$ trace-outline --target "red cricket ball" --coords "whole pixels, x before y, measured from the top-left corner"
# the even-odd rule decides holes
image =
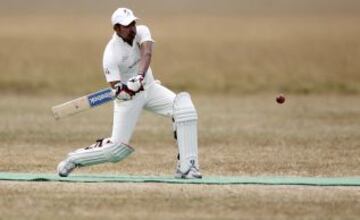
[[[276,102],[279,104],[281,104],[285,102],[285,96],[282,94],[280,94],[280,95],[276,97]]]

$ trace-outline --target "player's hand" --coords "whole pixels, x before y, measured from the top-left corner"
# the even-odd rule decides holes
[[[127,85],[127,88],[136,94],[137,93],[144,90],[143,85],[143,81],[144,79],[142,75],[138,75],[129,79],[126,85]]]
[[[135,94],[134,92],[128,89],[127,85],[122,83],[123,82],[118,82],[120,83],[115,84],[114,89],[115,87],[115,97],[120,100],[123,101],[127,101],[132,99],[132,98]]]

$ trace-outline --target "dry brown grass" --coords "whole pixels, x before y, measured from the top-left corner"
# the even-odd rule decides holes
[[[240,175],[263,176],[279,175],[310,176],[359,176],[359,135],[360,115],[359,96],[324,95],[320,96],[290,96],[284,105],[275,104],[273,95],[237,96],[220,97],[195,96],[194,100],[199,112],[200,158],[203,175]],[[358,188],[325,187],[211,186],[148,184],[96,184],[0,182],[0,211],[3,219],[22,219],[24,215],[31,219],[98,218],[117,219],[182,219],[186,218],[201,219],[256,219],[260,218],[279,219],[357,219],[360,215],[359,211],[360,197]],[[0,136],[2,141],[0,166],[2,171],[21,172],[54,172],[58,162],[64,158],[67,152],[89,144],[98,137],[109,135],[111,127],[111,104],[58,122],[51,119],[49,106],[69,99],[71,97],[43,97],[8,95],[0,97],[0,106],[7,106],[0,109]],[[172,175],[175,167],[176,149],[172,139],[170,120],[145,113],[138,124],[131,144],[137,150],[130,158],[117,164],[109,164],[79,169],[77,173],[101,173],[143,175]]]
[[[150,219],[290,219],[356,219],[360,214],[359,209],[360,196],[358,188],[344,187],[298,187],[242,186],[209,186],[187,185],[145,184],[100,184],[26,183],[0,182],[0,205],[3,219],[21,219],[25,216],[29,219]]]
[[[200,116],[199,133],[203,168],[206,175],[294,175],[317,176],[346,176],[359,175],[359,132],[360,117],[358,96],[288,96],[287,102],[283,105],[275,104],[274,95],[257,95],[259,96],[217,97],[196,96],[195,100]],[[90,144],[98,137],[106,137],[111,133],[112,117],[112,109],[109,105],[57,122],[50,116],[50,106],[67,100],[71,97],[57,98],[9,95],[1,97],[1,111],[0,118],[2,122],[0,132],[3,145],[0,152],[3,157],[0,163],[3,170],[16,171],[35,171],[52,172],[58,162],[70,150]],[[133,158],[117,165],[100,166],[89,170],[123,172],[141,174],[168,175],[172,173],[175,165],[176,148],[172,137],[171,122],[167,119],[145,112],[137,126],[132,144],[138,150]],[[21,163],[11,163],[14,161],[24,161]]]

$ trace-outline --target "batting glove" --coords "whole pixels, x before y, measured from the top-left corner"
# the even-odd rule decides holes
[[[133,91],[129,90],[129,89],[126,84],[120,82],[116,84],[115,83],[114,89],[115,87],[115,96],[118,100],[125,101],[131,100],[132,98],[135,94]]]
[[[127,83],[127,88],[136,94],[137,93],[144,90],[143,85],[143,81],[144,79],[142,75],[137,75],[137,76],[130,78]]]

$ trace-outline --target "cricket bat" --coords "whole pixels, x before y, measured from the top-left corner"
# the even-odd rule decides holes
[[[56,120],[67,117],[86,110],[102,105],[111,101],[114,100],[115,96],[114,91],[110,88],[106,88],[96,92],[80,97],[62,104],[58,105],[52,107],[52,111],[54,116]]]

